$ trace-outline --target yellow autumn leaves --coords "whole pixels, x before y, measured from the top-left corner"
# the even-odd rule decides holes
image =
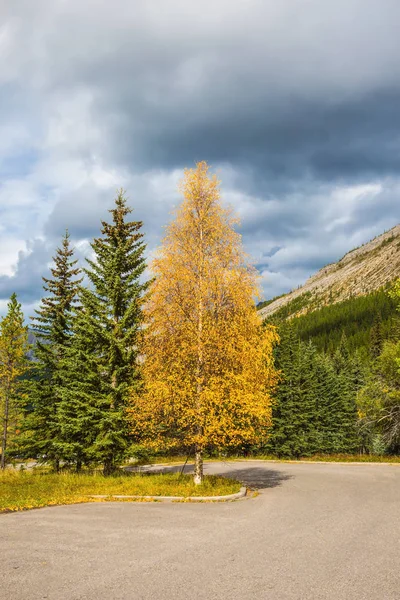
[[[133,433],[144,442],[156,448],[193,447],[199,453],[206,447],[224,447],[255,443],[266,433],[271,419],[271,394],[277,382],[277,374],[273,362],[273,347],[279,341],[275,328],[263,326],[254,304],[258,291],[258,276],[244,252],[240,236],[234,229],[236,220],[230,211],[223,207],[220,200],[219,183],[209,172],[207,164],[202,162],[193,170],[187,170],[181,185],[183,200],[167,230],[161,247],[151,266],[154,279],[145,308],[145,327],[142,334],[143,386],[141,391],[132,396],[130,411]]]

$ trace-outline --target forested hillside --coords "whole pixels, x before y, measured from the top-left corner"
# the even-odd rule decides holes
[[[281,378],[274,403],[271,433],[263,452],[284,457],[310,456],[314,454],[345,454],[364,453],[378,455],[398,453],[400,449],[400,318],[399,308],[400,286],[398,279],[370,293],[352,297],[316,308],[311,290],[293,298],[265,318],[265,323],[276,326],[280,336],[280,345],[276,348],[275,359]]]
[[[354,297],[339,303],[332,304],[301,316],[290,319],[293,329],[302,341],[313,343],[319,351],[323,351],[333,354],[340,344],[343,334],[345,334],[350,352],[360,351],[363,357],[367,358],[370,352],[374,353],[377,345],[388,339],[392,339],[397,335],[399,316],[396,310],[396,301],[389,296],[387,288],[363,296]],[[283,307],[269,319],[271,323],[278,325],[285,321],[287,313],[287,307]]]

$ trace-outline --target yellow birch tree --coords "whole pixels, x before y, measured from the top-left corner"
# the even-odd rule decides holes
[[[244,252],[240,235],[233,229],[237,221],[230,210],[223,207],[220,200],[219,183],[215,176],[210,177],[208,164],[200,162],[195,170],[186,170],[181,186],[184,199],[168,227],[161,247],[151,266],[154,278],[145,312],[146,327],[143,332],[143,386],[141,392],[132,392],[130,413],[134,436],[154,448],[189,448],[195,451],[195,483],[201,483],[203,476],[203,452],[205,447],[224,448],[258,441],[266,432],[271,420],[271,392],[278,381],[272,354],[278,336],[274,328],[263,327],[253,301],[258,292],[258,276]]]

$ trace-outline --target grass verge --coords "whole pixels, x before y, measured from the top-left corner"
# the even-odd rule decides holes
[[[137,474],[119,474],[109,477],[105,477],[100,474],[85,474],[64,473],[58,474],[36,471],[19,471],[7,470],[0,474],[0,512],[16,511],[47,506],[97,501],[87,497],[91,494],[162,496],[213,496],[233,494],[240,490],[241,484],[234,480],[216,476],[205,476],[203,485],[194,486],[192,475],[168,474],[143,475]]]

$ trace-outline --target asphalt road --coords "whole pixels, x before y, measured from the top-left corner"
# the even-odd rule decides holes
[[[101,503],[47,508],[0,516],[0,600],[182,600],[246,599],[285,600],[400,600],[400,465],[274,464],[254,461],[243,463],[214,463],[207,465],[207,472],[229,474],[261,489],[259,497],[223,504],[189,504]]]

